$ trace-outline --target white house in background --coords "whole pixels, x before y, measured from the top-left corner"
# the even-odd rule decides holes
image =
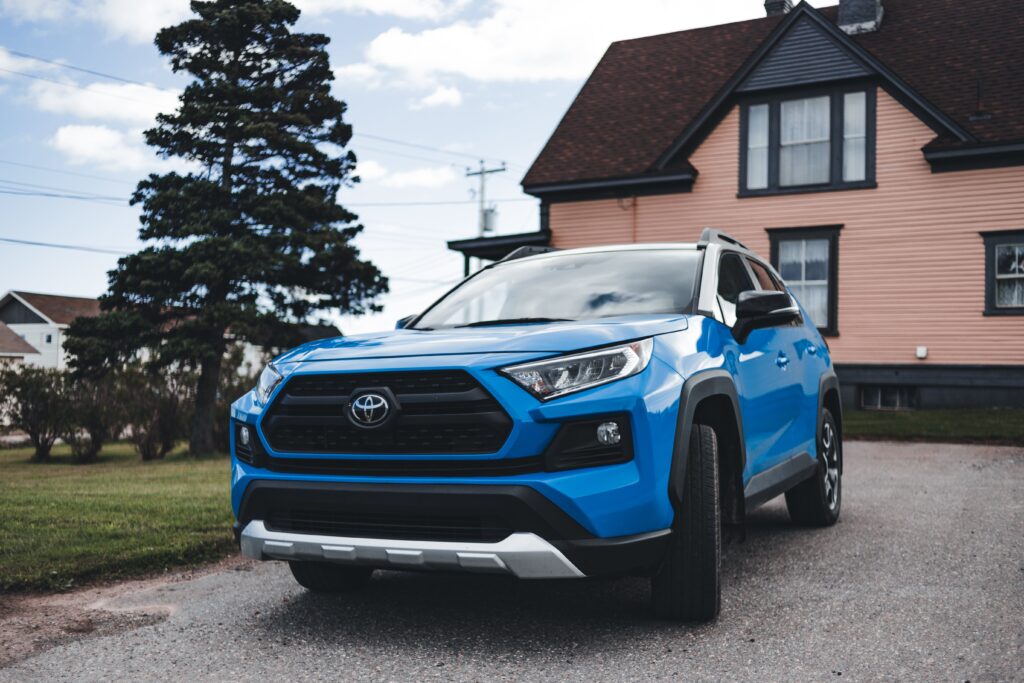
[[[16,365],[28,362],[32,363],[33,359],[38,360],[40,355],[36,349],[5,324],[0,321],[0,367],[7,365]]]
[[[10,291],[0,299],[0,321],[37,351],[37,355],[24,355],[23,363],[49,368],[63,369],[67,366],[63,345],[66,328],[75,318],[96,316],[100,313],[99,303],[96,299],[15,291]]]

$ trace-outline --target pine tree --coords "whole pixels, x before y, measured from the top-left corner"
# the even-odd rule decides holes
[[[127,340],[117,333],[134,330],[127,347],[148,347],[156,364],[193,367],[199,370],[189,448],[194,455],[212,451],[217,380],[227,346],[226,336],[265,340],[267,330],[284,330],[288,323],[306,321],[325,308],[355,314],[379,309],[373,299],[387,290],[387,280],[372,263],[362,259],[352,240],[362,229],[355,215],[336,203],[337,192],[354,182],[355,154],[346,150],[353,128],[342,120],[347,106],[329,93],[333,75],[325,48],[328,36],[291,31],[300,11],[284,0],[218,0],[190,3],[196,17],[158,32],[155,43],[175,71],[193,76],[174,113],[160,115],[145,137],[162,157],[180,159],[187,171],[150,175],[138,184],[131,203],[141,206],[140,237],[149,246],[120,260],[109,276],[109,291],[100,301],[108,316],[81,327],[82,334],[70,346],[89,350],[94,362],[98,349],[111,348],[123,357]]]

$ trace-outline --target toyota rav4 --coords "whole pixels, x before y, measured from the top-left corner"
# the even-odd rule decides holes
[[[842,461],[840,397],[827,345],[771,265],[725,234],[706,230],[697,244],[651,244],[564,250],[522,249],[468,277],[419,315],[401,321],[395,331],[316,341],[282,354],[263,370],[257,387],[232,405],[232,500],[242,552],[251,558],[287,561],[296,580],[309,591],[348,592],[365,584],[375,569],[486,572],[532,579],[640,574],[651,577],[653,610],[660,616],[693,621],[713,619],[719,612],[722,533],[740,525],[749,510],[783,493],[790,516],[799,525],[831,525],[840,514]]]

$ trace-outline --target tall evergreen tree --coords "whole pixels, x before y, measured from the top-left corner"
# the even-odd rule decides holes
[[[357,314],[379,309],[373,299],[387,290],[387,280],[350,242],[363,228],[335,199],[339,189],[354,182],[355,155],[346,149],[353,131],[342,119],[347,106],[329,93],[333,77],[325,48],[328,36],[291,31],[300,11],[284,0],[215,0],[191,2],[195,18],[159,31],[155,43],[176,72],[186,72],[194,78],[182,94],[177,112],[158,116],[156,126],[146,132],[146,140],[163,158],[179,157],[190,171],[151,175],[140,182],[131,200],[142,207],[140,236],[149,246],[121,260],[109,277],[109,291],[100,301],[108,315],[83,327],[71,346],[86,350],[93,361],[105,347],[115,356],[125,355],[124,330],[133,330],[130,347],[148,347],[156,363],[188,365],[199,369],[189,450],[198,455],[214,450],[213,425],[218,376],[227,346],[226,337],[266,339],[267,330],[282,330],[287,323],[305,321],[324,308]]]

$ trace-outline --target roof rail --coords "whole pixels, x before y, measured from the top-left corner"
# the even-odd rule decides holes
[[[515,260],[558,250],[558,248],[547,246],[528,245],[517,248],[501,259],[497,262],[502,262]]]
[[[705,226],[698,244],[702,245],[706,245],[712,242],[723,242],[728,243],[746,250],[748,248],[741,242],[725,232]]]

